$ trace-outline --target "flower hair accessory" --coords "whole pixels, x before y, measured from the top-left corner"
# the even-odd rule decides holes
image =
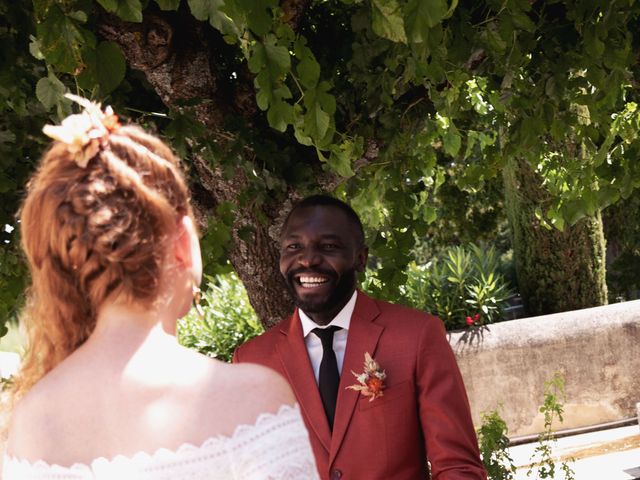
[[[345,388],[358,391],[365,396],[370,397],[369,402],[373,401],[375,399],[384,395],[383,391],[386,387],[383,381],[386,379],[386,375],[385,371],[381,369],[379,365],[371,356],[368,352],[365,353],[364,370],[360,375],[352,371],[352,373],[356,378],[358,383]]]
[[[100,104],[92,102],[82,97],[67,93],[65,97],[79,104],[84,109],[81,113],[71,115],[65,118],[59,126],[47,125],[43,126],[43,132],[51,138],[67,145],[67,150],[79,167],[85,168],[91,158],[95,156],[101,148],[106,146],[108,135],[121,126],[117,117],[109,106],[103,111]]]

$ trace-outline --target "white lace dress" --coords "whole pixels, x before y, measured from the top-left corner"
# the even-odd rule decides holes
[[[103,480],[107,479],[122,480],[167,480],[171,479],[198,480],[314,480],[319,479],[306,428],[303,423],[298,406],[293,407],[284,405],[274,414],[261,414],[253,425],[243,425],[238,427],[232,436],[211,437],[200,446],[185,444],[176,450],[160,449],[152,454],[141,452],[131,457],[117,456],[113,459],[99,458],[89,464],[75,464],[69,468],[40,461],[32,463],[5,455],[2,480]]]

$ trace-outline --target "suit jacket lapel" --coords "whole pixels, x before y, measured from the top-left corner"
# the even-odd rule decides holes
[[[331,444],[329,464],[331,463],[337,454],[341,445],[360,393],[346,388],[346,387],[355,383],[356,379],[351,372],[361,373],[363,369],[365,351],[374,356],[380,335],[385,328],[372,322],[380,313],[374,301],[359,291],[357,301],[350,323],[344,360],[341,375]]]
[[[313,372],[304,341],[302,329],[297,309],[288,322],[283,322],[281,329],[282,335],[279,340],[277,346],[285,372],[299,402],[301,409],[308,420],[312,429],[326,450],[330,451],[331,435],[316,381]]]

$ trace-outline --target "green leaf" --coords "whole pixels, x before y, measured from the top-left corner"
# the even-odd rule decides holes
[[[44,105],[47,110],[51,110],[55,106],[64,98],[63,96],[66,91],[65,87],[59,79],[51,72],[47,77],[41,78],[36,85],[36,96],[40,102]]]
[[[139,23],[142,22],[142,6],[140,0],[120,0],[116,13],[122,20],[126,21]]]
[[[161,10],[168,11],[173,10],[177,10],[180,4],[180,0],[156,0],[156,2],[159,6]]]
[[[343,177],[348,178],[354,175],[354,173],[351,167],[352,162],[362,155],[363,143],[361,138],[355,138],[354,140],[348,139],[344,141],[339,145],[333,145],[330,150],[330,155],[326,162],[332,170]]]
[[[272,29],[273,19],[270,9],[276,7],[278,3],[277,1],[269,0],[247,0],[248,5],[247,22],[249,28],[255,35],[262,36],[266,34]]]
[[[233,2],[226,6],[224,0],[188,0],[188,4],[193,15],[197,19],[203,21],[208,21],[211,25],[222,33],[226,35],[232,34],[239,35],[239,30],[232,17],[240,16],[240,12],[234,12],[234,15],[229,15],[226,11],[237,5]]]
[[[206,131],[205,127],[190,114],[187,110],[186,112],[172,112],[170,122],[165,129],[164,133],[171,141],[172,147],[183,157],[188,154],[189,144],[189,140],[200,137],[201,138],[205,135]]]
[[[289,89],[285,84],[281,84],[280,86],[273,91],[273,96],[278,98],[279,99],[291,99],[292,97],[291,91]]]
[[[269,35],[265,40],[264,46],[268,67],[272,76],[282,75],[289,71],[291,67],[291,63],[289,51],[285,46],[277,45],[275,36]]]
[[[306,133],[305,128],[305,116],[302,108],[299,104],[295,104],[293,108],[293,115],[294,135],[297,141],[302,145],[311,146],[313,142],[310,136]]]
[[[328,92],[331,88],[331,84],[326,81],[322,81],[318,86],[316,92],[317,100],[324,110],[331,115],[335,114],[336,108],[336,103],[335,96],[334,96]]]
[[[536,30],[536,25],[535,24],[524,11],[519,10],[511,12],[511,18],[514,25],[518,28],[526,31],[532,33]]]
[[[87,14],[83,11],[78,10],[80,11],[75,11],[68,14],[69,17],[81,23],[86,23],[87,21]]]
[[[79,86],[90,91],[96,84],[99,86],[101,95],[106,95],[111,92],[121,83],[125,76],[126,70],[126,61],[118,45],[112,42],[101,42],[95,50],[85,55],[87,67],[78,77]]]
[[[114,13],[118,7],[119,1],[120,0],[97,0],[98,2],[107,12]]]
[[[203,21],[207,21],[213,15],[218,14],[220,6],[224,5],[224,0],[188,0],[188,4],[190,8],[192,15],[198,20]]]
[[[266,64],[266,54],[264,46],[260,43],[256,43],[250,50],[250,55],[248,61],[248,67],[251,73],[258,74]]]
[[[310,89],[314,88],[318,83],[320,75],[320,66],[312,52],[308,47],[306,47],[304,39],[301,38],[296,41],[294,48],[295,55],[298,60],[297,71],[300,81],[305,88]]]
[[[488,23],[486,30],[485,28],[480,35],[491,51],[501,54],[505,52],[507,47],[507,43],[505,41],[501,36],[497,26],[495,22]]]
[[[270,126],[276,130],[282,132],[284,132],[289,124],[293,122],[293,107],[285,102],[279,101],[272,105],[267,114],[267,118]]]
[[[336,129],[333,127],[332,116],[335,111],[335,100],[332,95],[327,92],[330,87],[329,82],[321,82],[317,89],[307,91],[304,97],[304,104],[306,111],[304,118],[304,134],[312,139],[314,145],[319,148],[324,149],[331,143]]]
[[[333,171],[343,177],[348,178],[354,175],[354,173],[351,167],[351,158],[348,149],[343,148],[343,144],[339,146],[335,146],[331,150],[329,158],[327,159],[327,163],[331,169]]]
[[[263,111],[267,110],[272,96],[270,91],[266,89],[260,89],[256,95],[256,101],[259,108]]]
[[[407,43],[407,42],[401,8],[397,0],[372,0],[371,4],[372,8],[372,28],[375,33],[381,37],[396,42]]]
[[[461,144],[461,138],[459,134],[455,128],[450,127],[447,131],[443,137],[443,143],[444,149],[446,153],[452,156],[456,156],[460,150]]]
[[[44,60],[44,56],[41,51],[41,48],[40,43],[36,37],[30,35],[30,39],[29,50],[32,56],[38,60]]]
[[[407,4],[404,17],[406,20],[406,27],[407,35],[410,41],[416,43],[420,43],[426,40],[428,35],[428,29],[437,25],[444,19],[448,12],[448,8],[446,0],[410,0]]]
[[[314,88],[317,84],[320,74],[320,66],[315,59],[311,59],[305,58],[298,66],[298,72],[302,85],[307,88]]]
[[[594,28],[587,28],[584,33],[584,40],[585,50],[588,55],[594,58],[600,58],[603,54],[605,50],[605,43],[597,37],[597,33]]]
[[[422,217],[425,223],[429,224],[435,221],[437,217],[437,213],[436,209],[432,206],[425,206],[422,210]]]
[[[320,139],[324,136],[328,129],[330,121],[330,115],[323,110],[318,104],[314,104],[314,108],[312,110],[312,116],[311,120],[314,124],[314,129],[317,133],[317,138]]]
[[[37,35],[41,48],[41,52],[44,56],[47,62],[63,72],[68,73],[74,73],[75,71],[82,62],[80,52],[80,47],[84,39],[82,33],[76,25],[76,21],[66,16],[56,5],[49,9],[48,14],[44,20],[36,25]]]
[[[142,5],[140,0],[97,0],[102,7],[109,12],[114,13],[124,21],[140,23],[142,20]]]
[[[96,50],[98,78],[102,94],[105,95],[115,89],[121,83],[125,76],[126,68],[126,61],[124,56],[118,45],[112,42],[103,42],[98,45]]]

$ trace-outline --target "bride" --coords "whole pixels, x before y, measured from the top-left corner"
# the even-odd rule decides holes
[[[23,246],[30,266],[32,284],[23,318],[28,330],[28,350],[11,392],[14,406],[3,468],[4,480],[25,479],[318,479],[307,433],[288,384],[276,373],[256,365],[226,365],[180,346],[175,339],[176,320],[187,313],[201,277],[200,249],[187,189],[177,158],[162,141],[134,126],[121,126],[113,112],[78,97],[72,97],[85,108],[82,113],[68,117],[60,126],[46,126],[44,132],[55,140],[29,184],[20,216]]]

